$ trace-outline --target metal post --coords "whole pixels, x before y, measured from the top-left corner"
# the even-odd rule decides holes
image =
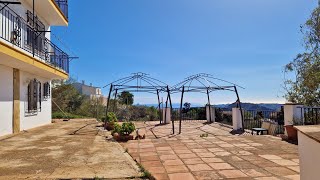
[[[182,118],[182,107],[183,101],[184,89],[184,85],[182,88],[182,92],[180,106],[180,114],[179,129],[179,134],[181,134],[181,130]]]
[[[171,114],[170,115],[172,123],[173,134],[174,134],[174,130],[175,132],[174,127],[174,118],[172,118],[172,103],[171,99],[169,86],[167,86],[168,97],[170,105],[170,110]]]
[[[236,86],[234,86],[234,89],[237,96],[237,102],[238,100],[240,110],[242,122],[242,129],[244,132],[244,118],[242,109],[241,104],[241,103],[238,92]]]
[[[33,0],[33,27],[32,40],[33,44],[32,42],[32,52],[34,58],[35,55],[35,26],[34,28],[35,24],[35,0]]]
[[[212,122],[211,111],[210,97],[209,92],[209,88],[207,88],[207,94],[209,109],[209,122],[211,123]]]
[[[116,100],[118,89],[115,89],[114,103],[113,106],[113,111],[115,114],[116,106]],[[128,103],[127,102],[127,104],[128,104]]]
[[[159,90],[157,89],[158,105],[158,109],[159,113],[160,123],[161,124],[162,119],[161,110],[160,103]]]
[[[107,121],[108,109],[110,101],[112,89],[113,89],[113,85],[111,83],[110,88],[107,101],[106,110],[105,125],[105,130],[106,128],[106,127],[107,123],[106,125]]]

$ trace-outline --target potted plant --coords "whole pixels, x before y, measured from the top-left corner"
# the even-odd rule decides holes
[[[111,112],[108,112],[105,121],[107,121],[106,125],[106,129],[109,131],[114,129],[114,126],[117,121],[118,121],[116,116],[115,113]]]
[[[120,125],[116,123],[114,126],[114,131],[113,129],[112,134],[115,140],[120,141],[124,141],[133,140],[133,135],[130,134],[135,130],[135,126],[134,123],[130,122],[124,122],[120,127]]]
[[[294,128],[294,126],[298,125],[302,125],[302,121],[299,119],[294,119],[290,122],[289,122],[290,124],[289,125],[285,125],[286,133],[287,131],[287,136],[288,140],[297,141],[298,139],[297,133],[297,129]]]

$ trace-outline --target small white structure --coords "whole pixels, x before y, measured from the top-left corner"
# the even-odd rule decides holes
[[[206,105],[206,118],[208,123],[212,123],[215,122],[215,110],[214,106],[210,105],[212,106]],[[211,111],[211,116],[210,114]]]
[[[304,106],[300,104],[290,103],[286,103],[284,106],[284,125],[293,125],[295,121],[296,123],[297,121],[302,123],[304,119]]]
[[[242,118],[240,108],[232,108],[232,116],[233,130],[236,130],[243,129],[242,122]]]
[[[171,108],[163,108],[162,111],[162,123],[167,124],[169,124],[171,121]]]
[[[320,125],[313,125],[311,126],[295,126],[295,127],[298,131],[298,147],[299,153],[300,175],[300,179],[303,180],[318,180],[320,176],[319,168],[318,164],[320,161]]]

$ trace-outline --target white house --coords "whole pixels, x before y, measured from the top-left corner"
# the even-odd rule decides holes
[[[0,2],[0,136],[15,133],[45,124],[51,123],[51,80],[56,79],[67,79],[69,71],[69,56],[50,41],[50,26],[68,26],[68,4],[67,0],[8,0]]]

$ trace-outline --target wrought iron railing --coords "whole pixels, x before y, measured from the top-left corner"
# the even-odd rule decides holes
[[[65,71],[63,72],[69,73],[69,56],[63,51],[59,48],[53,43],[45,37],[45,29],[40,28],[39,24],[43,24],[36,18],[34,22],[27,21],[8,7],[3,8],[3,5],[0,4],[0,9],[2,9],[0,12],[0,38],[30,53],[34,56],[40,58],[44,62],[51,65],[58,69]]]
[[[316,125],[320,124],[320,107],[297,107],[300,108],[301,112],[302,112],[301,115],[302,116],[301,119],[302,120],[304,125]]]
[[[68,0],[54,0],[59,7],[60,9],[68,20]]]
[[[256,110],[244,110],[243,117],[244,115],[244,128],[246,129],[250,129],[254,128],[261,127],[262,123],[262,121],[267,120],[276,124],[277,124],[276,134],[283,134],[284,132],[284,112],[282,107],[280,111],[270,111],[262,110],[264,111]]]

